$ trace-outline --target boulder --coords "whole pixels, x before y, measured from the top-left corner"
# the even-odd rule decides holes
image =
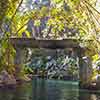
[[[4,85],[15,85],[16,84],[16,80],[13,75],[11,75],[5,70],[3,70],[0,75],[0,83]]]
[[[16,84],[16,80],[13,75],[9,75],[7,80],[5,81],[6,83],[4,84],[9,85],[15,85]]]

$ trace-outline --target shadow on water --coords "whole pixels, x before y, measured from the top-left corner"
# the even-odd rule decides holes
[[[79,93],[79,100],[100,100],[100,91],[92,91],[84,90],[80,90]]]
[[[4,88],[0,89],[0,100],[100,100],[100,92],[96,93],[91,91],[83,90],[79,90],[78,83],[79,82],[64,81],[58,80],[54,81],[56,80],[47,80],[34,78],[32,82],[23,84],[19,86],[16,87],[16,89]]]
[[[10,88],[6,87],[5,89],[5,87],[0,89],[0,100],[32,100],[31,97],[32,93],[31,95],[32,91],[32,87],[30,86],[33,86],[29,83],[27,84],[20,84],[22,85],[15,87],[17,88],[12,88],[8,87]]]

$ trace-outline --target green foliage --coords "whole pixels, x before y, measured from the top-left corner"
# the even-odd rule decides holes
[[[35,20],[34,23],[34,25],[38,27],[38,25],[39,27],[41,23],[40,20]]]
[[[24,69],[25,74],[33,74],[33,69],[29,67],[25,66]]]
[[[8,0],[0,0],[0,28],[3,20],[3,19],[5,16],[8,8],[9,2]]]

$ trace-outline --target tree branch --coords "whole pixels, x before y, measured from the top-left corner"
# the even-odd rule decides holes
[[[13,19],[15,16],[17,12],[23,1],[24,0],[21,0],[14,13],[12,16],[7,28],[7,30],[10,26],[13,20]],[[6,35],[6,33],[5,35],[6,31],[5,29],[4,36]],[[11,37],[11,34],[10,35]]]
[[[99,10],[98,12],[97,9],[93,7],[90,3],[85,0],[82,2],[85,2],[87,4],[95,11],[100,15],[100,14]]]
[[[16,36],[17,34],[22,28],[28,24],[28,22],[26,23],[18,29],[16,33],[15,34]]]

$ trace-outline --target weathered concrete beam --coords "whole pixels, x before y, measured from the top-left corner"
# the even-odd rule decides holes
[[[23,47],[38,48],[42,48],[57,49],[62,49],[70,47],[69,48],[79,47],[79,43],[78,43],[77,39],[71,39],[57,40],[36,40],[33,38],[10,38],[10,42],[13,46],[17,47],[16,46],[23,48]]]

